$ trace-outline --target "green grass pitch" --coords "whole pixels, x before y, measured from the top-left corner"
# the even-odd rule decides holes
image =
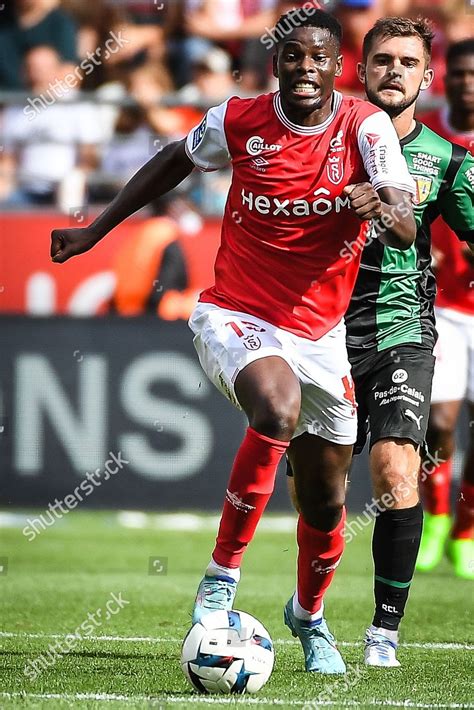
[[[321,707],[370,707],[473,708],[473,583],[455,579],[446,562],[432,575],[416,576],[401,634],[400,669],[370,669],[363,667],[361,639],[372,613],[372,566],[370,552],[370,528],[349,543],[326,600],[326,615],[350,670],[345,678],[326,678],[304,672],[301,648],[282,623],[282,609],[294,587],[296,550],[294,530],[266,530],[274,518],[266,516],[245,558],[235,607],[254,614],[268,629],[277,647],[275,668],[269,683],[256,696],[198,696],[187,684],[179,665],[180,644],[190,624],[190,612],[195,590],[211,552],[215,531],[215,519],[197,518],[201,529],[177,529],[175,523],[197,519],[171,519],[155,515],[126,518],[136,527],[123,527],[117,513],[74,511],[30,542],[22,533],[23,521],[12,518],[11,524],[0,529],[0,588],[1,610],[0,655],[0,708],[154,708],[158,710],[185,710],[189,708],[246,706],[315,709]],[[92,630],[71,641],[71,649],[32,680],[23,672],[27,664],[48,651],[49,646],[74,631],[99,609]],[[112,592],[129,603],[106,619],[106,604]]]

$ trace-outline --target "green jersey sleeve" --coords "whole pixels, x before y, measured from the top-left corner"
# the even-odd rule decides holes
[[[460,240],[474,243],[474,156],[458,146],[453,146],[453,158],[456,151],[462,159],[461,149],[465,154],[453,179],[452,185],[439,196],[439,207],[441,215],[449,227],[456,233]]]

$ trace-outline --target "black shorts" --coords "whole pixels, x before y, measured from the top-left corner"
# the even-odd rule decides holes
[[[431,392],[435,358],[430,349],[408,345],[398,345],[392,349],[374,353],[351,361],[358,411],[358,434],[353,454],[359,454],[363,449],[370,432],[370,449],[378,440],[386,438],[398,438],[407,439],[424,448],[430,409]]]

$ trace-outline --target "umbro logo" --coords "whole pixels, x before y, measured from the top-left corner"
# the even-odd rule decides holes
[[[271,164],[266,159],[260,156],[256,157],[251,160],[251,167],[256,170],[260,172],[266,172],[266,168]]]

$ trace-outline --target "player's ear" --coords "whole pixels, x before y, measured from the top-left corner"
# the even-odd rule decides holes
[[[434,79],[434,70],[429,68],[425,70],[422,83],[420,89],[424,90],[428,89],[431,85]]]
[[[343,68],[343,57],[344,56],[340,55],[337,57],[336,64],[336,69],[335,76],[339,78],[342,74]]]
[[[366,68],[365,64],[359,62],[358,64],[357,62],[357,73],[359,81],[363,84],[365,84]]]
[[[272,66],[273,72],[273,76],[276,78],[278,78],[278,63],[277,65],[278,59],[278,51],[277,49],[275,53],[273,56]]]

